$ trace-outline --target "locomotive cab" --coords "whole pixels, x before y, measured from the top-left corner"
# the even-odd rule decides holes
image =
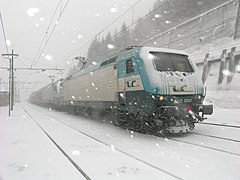
[[[124,121],[127,117],[129,122],[131,122],[133,128],[140,131],[143,127],[152,129],[155,131],[167,131],[172,133],[187,132],[193,130],[195,122],[204,121],[204,115],[212,114],[213,110],[212,105],[203,105],[203,101],[205,96],[205,89],[202,82],[197,74],[197,70],[195,66],[189,58],[188,54],[182,51],[160,48],[140,47],[126,52],[118,62],[118,83],[117,83],[119,119]]]
[[[197,69],[194,63],[190,59],[188,55],[184,52],[176,50],[162,49],[156,49],[142,48],[140,55],[143,61],[145,68],[145,72],[148,77],[149,81],[147,86],[145,86],[147,91],[152,93],[155,97],[157,106],[154,113],[155,119],[159,121],[166,126],[167,131],[175,133],[178,132],[187,132],[194,129],[194,123],[204,120],[204,115],[209,115],[213,113],[213,109],[212,105],[203,105],[203,101],[205,97],[206,93],[206,88],[204,88],[203,84],[197,73]]]

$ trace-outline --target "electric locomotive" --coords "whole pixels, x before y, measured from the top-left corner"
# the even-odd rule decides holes
[[[116,116],[115,124],[120,126],[138,131],[155,131],[153,132],[165,131],[173,133],[188,132],[194,129],[194,124],[204,120],[204,115],[210,115],[213,111],[212,105],[203,105],[203,101],[206,94],[206,90],[201,80],[197,74],[197,69],[186,52],[162,48],[148,47],[131,47],[108,59],[99,63],[95,63],[68,76],[64,79],[55,84],[56,88],[52,88],[55,93],[54,98],[58,101],[52,99],[52,106],[59,106],[66,111],[78,113],[85,113],[89,115],[100,114],[108,112],[114,112]],[[57,104],[55,102],[62,102]]]

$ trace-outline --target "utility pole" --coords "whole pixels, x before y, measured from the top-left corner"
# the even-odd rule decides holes
[[[9,59],[9,67],[10,65],[9,70],[9,117],[10,115],[10,110],[13,110],[14,98],[14,70],[13,72],[14,68],[13,69],[14,65],[13,60],[16,56],[17,59],[18,55],[19,54],[14,54],[13,51],[13,49],[11,54],[2,54],[2,57],[8,59]]]

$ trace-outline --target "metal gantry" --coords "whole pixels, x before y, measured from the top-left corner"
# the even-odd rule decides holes
[[[10,53],[6,54],[2,54],[2,57],[8,59],[9,59],[9,117],[10,115],[11,110],[13,110],[14,98],[14,73],[13,68],[14,70],[13,66],[14,68],[14,63],[13,59],[18,57],[18,54],[14,54],[13,49],[11,55]]]

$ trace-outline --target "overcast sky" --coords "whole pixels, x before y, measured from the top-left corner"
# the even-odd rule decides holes
[[[52,68],[56,67],[63,68],[70,68],[73,56],[81,55],[86,55],[89,43],[85,44],[134,4],[139,0],[68,0],[63,0],[59,3],[59,0],[0,0],[0,10],[2,15],[6,36],[9,54],[13,48],[15,53],[19,54],[18,59],[15,59],[15,67],[29,67],[32,65],[35,67],[43,67]],[[57,74],[55,71],[48,71],[41,73],[35,71],[17,70],[15,75],[20,82],[45,82],[42,84],[35,84],[29,85],[25,84],[22,90],[27,93],[47,84],[51,82],[49,75],[53,75],[59,78],[66,75]],[[119,30],[124,20],[128,26],[140,17],[144,16],[149,10],[153,6],[154,0],[142,0],[131,10],[102,33],[100,36],[105,36],[109,30],[114,33],[115,29]],[[43,53],[37,53],[45,34],[48,32],[45,40],[49,38],[55,23],[58,23]],[[2,27],[0,25],[0,54],[7,53]],[[3,81],[7,81],[8,73],[6,70],[0,70],[0,77]],[[0,61],[0,67],[8,67],[8,60],[4,60],[1,56]],[[58,3],[59,5],[52,23],[48,31],[47,29]],[[33,64],[34,58],[38,63]],[[7,88],[2,84],[0,88]],[[63,10],[66,3],[68,4],[63,12]],[[59,22],[57,20],[62,12]]]

